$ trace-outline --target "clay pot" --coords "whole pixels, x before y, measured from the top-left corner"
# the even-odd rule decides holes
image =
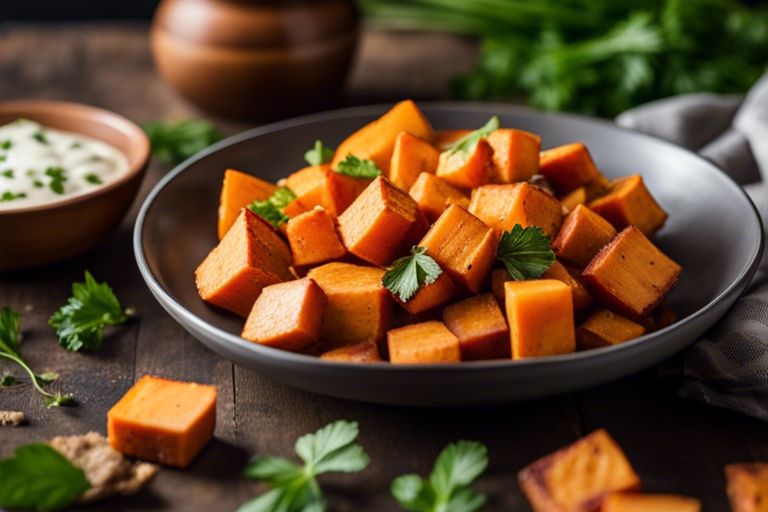
[[[354,2],[350,0],[163,0],[157,10],[151,32],[152,51],[160,74],[188,100],[203,109],[215,114],[236,118],[276,118],[326,106],[329,97],[340,90],[354,55],[358,37],[359,17]]]

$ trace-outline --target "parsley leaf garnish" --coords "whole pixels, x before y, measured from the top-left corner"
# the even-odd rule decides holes
[[[334,154],[334,150],[324,146],[321,140],[316,140],[312,149],[305,152],[304,159],[311,165],[321,165],[330,162],[332,159]]]
[[[338,173],[357,178],[374,179],[382,174],[382,172],[374,162],[368,159],[361,159],[351,154],[349,154],[344,161],[339,162],[335,170]]]
[[[85,175],[85,180],[89,183],[98,185],[103,184],[103,182],[101,178],[97,175],[93,173],[92,173]]]
[[[296,199],[296,195],[287,187],[279,187],[270,198],[263,200],[257,200],[248,205],[248,209],[268,222],[277,228],[283,223],[288,221],[289,217],[283,213],[283,209],[294,200]]]
[[[218,128],[208,120],[194,120],[190,119],[173,122],[153,122],[144,124],[143,128],[150,140],[153,153],[160,161],[169,164],[177,164],[187,159],[221,139],[222,135]]]
[[[469,486],[485,471],[488,463],[486,447],[478,442],[470,441],[460,441],[448,445],[439,455],[428,480],[414,474],[401,475],[392,482],[391,491],[401,506],[407,510],[415,512],[472,512],[481,508],[487,499]]]
[[[51,446],[43,443],[35,443],[18,447],[15,451],[13,457],[0,461],[0,507],[27,509],[46,511],[66,508],[91,487],[82,470],[75,466]]]
[[[36,131],[32,136],[35,140],[42,144],[48,144],[49,142],[44,132],[42,131]]]
[[[499,128],[500,124],[499,118],[494,115],[488,120],[484,126],[467,134],[452,144],[448,149],[453,154],[460,152],[468,155],[472,153],[480,140],[489,136],[491,133]]]
[[[9,191],[4,191],[0,196],[0,202],[5,202],[12,201],[18,199],[27,198],[26,194],[22,192],[16,193]]]
[[[83,146],[84,145],[80,142],[76,141],[70,145],[70,149],[81,149]]]
[[[522,280],[539,278],[551,266],[555,259],[554,253],[550,247],[550,239],[539,226],[533,226],[524,228],[517,223],[511,231],[503,232],[497,250],[497,257],[505,266],[511,277],[515,280]]]
[[[119,301],[107,283],[98,283],[89,271],[85,271],[85,281],[72,283],[72,295],[62,307],[51,316],[49,323],[56,331],[60,345],[70,351],[77,351],[82,348],[89,349],[96,349],[101,346],[104,326],[124,323],[133,312],[124,311]]]
[[[63,168],[59,167],[48,167],[45,171],[45,175],[51,178],[49,185],[52,191],[59,195],[64,194],[64,183],[68,180],[66,172]]]
[[[2,307],[0,311],[0,357],[8,359],[16,363],[27,373],[34,388],[43,398],[48,407],[72,405],[76,402],[71,395],[59,393],[51,393],[42,388],[41,383],[47,383],[56,379],[46,379],[47,374],[37,375],[26,363],[22,358],[20,351],[22,339],[20,329],[21,315],[8,307]]]
[[[369,457],[361,446],[355,442],[358,435],[358,426],[356,422],[336,421],[311,434],[304,435],[296,441],[295,450],[304,463],[300,465],[282,457],[257,456],[250,460],[243,474],[248,478],[264,482],[272,489],[268,492],[243,504],[237,512],[279,512],[308,511],[319,512],[325,510],[325,503],[321,489],[316,479],[318,475],[329,472],[357,472],[363,470],[369,464]]]
[[[441,275],[442,270],[435,260],[426,254],[426,247],[413,246],[411,250],[411,255],[400,258],[392,264],[382,278],[383,286],[405,303],[413,297],[421,286],[431,284]]]

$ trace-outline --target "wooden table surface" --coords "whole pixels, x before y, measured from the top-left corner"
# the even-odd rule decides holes
[[[516,483],[516,472],[528,463],[602,426],[620,442],[642,478],[646,491],[682,493],[702,498],[705,511],[727,511],[722,465],[730,462],[768,459],[767,425],[739,415],[676,398],[674,382],[658,379],[655,369],[602,387],[537,402],[462,409],[402,408],[349,402],[310,394],[267,380],[210,352],[179,327],[151,297],[136,268],[130,242],[137,204],[120,229],[96,250],[75,259],[43,269],[0,274],[0,304],[25,312],[23,353],[35,369],[61,372],[61,389],[75,393],[80,405],[70,408],[46,409],[28,385],[0,390],[0,409],[23,410],[30,421],[24,427],[0,429],[0,455],[6,456],[16,445],[67,434],[106,430],[106,413],[140,375],[147,373],[216,385],[219,393],[215,439],[187,471],[163,469],[150,486],[137,497],[115,499],[92,506],[88,510],[230,511],[262,489],[238,476],[249,456],[256,453],[292,456],[294,438],[336,419],[357,420],[361,428],[360,440],[372,458],[371,466],[360,474],[322,478],[332,511],[398,510],[389,493],[389,484],[396,475],[413,471],[427,473],[437,453],[451,440],[478,439],[489,447],[490,468],[476,486],[490,497],[486,510],[530,511]],[[37,97],[81,101],[115,110],[139,122],[201,115],[175,95],[154,72],[148,50],[145,25],[68,25],[38,26],[0,25],[0,99]],[[390,101],[404,97],[445,98],[447,78],[470,65],[474,47],[465,41],[444,36],[367,33],[344,102]],[[112,285],[125,305],[135,305],[140,315],[123,328],[111,330],[99,352],[70,354],[58,346],[46,319],[68,298],[70,282],[81,279],[85,268]],[[154,162],[144,183],[142,197],[168,168]],[[227,134],[249,127],[245,124],[221,123]]]

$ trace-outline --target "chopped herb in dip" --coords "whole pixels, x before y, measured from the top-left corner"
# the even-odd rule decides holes
[[[67,180],[66,171],[60,167],[50,167],[45,170],[45,175],[51,178],[49,185],[52,191],[58,194],[64,194],[64,184]]]
[[[91,173],[85,176],[85,180],[89,183],[98,185],[103,183],[103,182],[99,176],[95,174]]]
[[[26,197],[26,193],[16,193],[9,191],[4,191],[0,196],[0,202],[7,202],[16,200],[21,199]]]
[[[35,132],[32,136],[35,140],[42,144],[48,144],[48,140],[46,134],[42,131],[37,131],[39,132]]]
[[[7,139],[0,143],[0,149],[7,150],[11,149],[12,145],[12,140],[8,139]]]
[[[3,171],[0,174],[6,178],[13,179],[14,177],[14,173],[13,169],[7,169]]]

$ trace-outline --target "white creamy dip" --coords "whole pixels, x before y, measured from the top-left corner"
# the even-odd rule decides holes
[[[53,203],[92,191],[125,175],[129,168],[127,158],[117,149],[103,142],[81,135],[49,128],[28,120],[21,119],[0,127],[0,211]]]

